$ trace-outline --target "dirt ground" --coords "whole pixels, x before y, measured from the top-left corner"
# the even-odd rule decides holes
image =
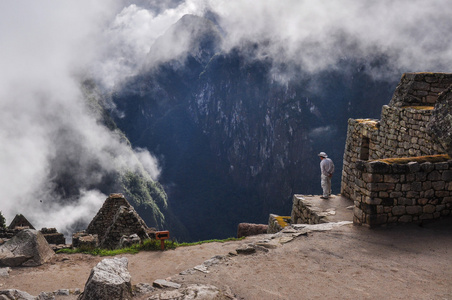
[[[314,232],[304,236],[300,236],[289,242],[267,252],[261,251],[248,255],[229,256],[219,264],[210,267],[208,274],[197,271],[188,275],[177,275],[182,271],[189,269],[216,255],[228,255],[242,244],[269,237],[265,235],[248,238],[242,241],[224,243],[213,243],[176,249],[162,252],[144,252],[134,255],[123,255],[129,259],[129,271],[132,277],[132,284],[143,283],[151,283],[157,279],[166,279],[183,284],[195,283],[212,284],[235,295],[239,299],[452,299],[452,218],[422,227],[414,225],[408,225],[377,229],[371,229],[350,225],[345,226],[325,232]],[[87,255],[64,255],[58,254],[50,263],[34,268],[14,268],[8,277],[0,277],[0,289],[16,288],[36,296],[42,291],[50,292],[60,289],[83,289],[91,269],[105,257],[95,257]],[[76,297],[70,296],[60,299],[71,299]]]

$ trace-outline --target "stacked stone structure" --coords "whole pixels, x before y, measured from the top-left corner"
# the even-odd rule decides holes
[[[56,228],[42,228],[40,231],[49,244],[54,244],[56,245],[61,244],[65,244],[65,238],[63,234],[58,232],[57,232]]]
[[[353,200],[355,205],[354,214],[354,223],[372,226],[400,222],[421,222],[428,219],[433,219],[450,214],[452,185],[451,181],[452,163],[446,155],[439,162],[437,157],[431,162],[425,156],[446,154],[443,147],[428,130],[436,102],[440,93],[447,90],[452,83],[452,74],[438,73],[408,73],[403,75],[389,104],[382,107],[381,120],[363,119],[349,119],[343,163],[341,194]]]
[[[149,235],[147,234],[148,228],[146,224],[122,194],[110,194],[101,208],[86,229],[86,233],[89,235],[97,235],[99,240],[99,246],[103,248],[115,248],[119,247],[121,238],[123,236],[129,236],[136,233],[141,239],[148,239]]]
[[[8,228],[11,229],[35,229],[31,223],[21,214],[17,214],[13,220],[10,224]]]
[[[270,214],[269,218],[269,222],[267,232],[268,234],[276,233],[280,231],[291,224],[291,218],[288,216],[281,216],[273,214]]]
[[[321,209],[312,205],[312,202],[308,201],[301,195],[293,195],[293,205],[291,217],[291,222],[295,224],[317,224],[326,223],[330,221],[326,218],[329,214]]]

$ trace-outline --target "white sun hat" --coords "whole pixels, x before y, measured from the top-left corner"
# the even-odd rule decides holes
[[[321,152],[317,155],[320,157],[328,158],[326,157],[328,157],[326,153],[325,152]]]

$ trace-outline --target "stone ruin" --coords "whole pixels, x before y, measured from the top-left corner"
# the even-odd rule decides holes
[[[17,214],[13,220],[7,228],[0,228],[0,239],[4,240],[9,240],[20,232],[25,229],[35,229],[34,227],[28,220],[25,216],[21,214]],[[63,234],[58,232],[55,228],[43,228],[39,231],[42,234],[49,244],[56,245],[61,245],[66,243],[65,238]]]
[[[354,201],[354,223],[370,226],[376,226],[393,223],[423,222],[451,215],[452,205],[452,152],[451,123],[452,99],[452,74],[438,73],[406,73],[402,77],[389,104],[382,107],[381,120],[367,119],[349,119],[343,162],[341,194]]]
[[[35,229],[31,223],[21,214],[17,214],[13,220],[8,227],[10,229]]]
[[[150,237],[152,230],[148,228],[145,222],[138,214],[132,206],[124,197],[122,194],[110,194],[96,215],[88,226],[85,232],[77,233],[73,234],[73,247],[79,247],[82,245],[86,245],[90,247],[98,247],[110,249],[121,247],[130,238],[135,242],[139,242]]]

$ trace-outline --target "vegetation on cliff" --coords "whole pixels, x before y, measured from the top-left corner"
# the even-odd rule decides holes
[[[4,228],[6,227],[6,223],[5,223],[6,221],[1,211],[0,212],[0,228]]]

